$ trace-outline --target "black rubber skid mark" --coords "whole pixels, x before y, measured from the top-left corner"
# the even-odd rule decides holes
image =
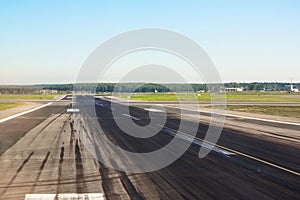
[[[20,167],[18,168],[16,173],[12,178],[7,185],[7,186],[2,192],[0,195],[0,199],[2,199],[1,197],[5,194],[7,190],[11,185],[14,181],[19,173],[21,172],[23,168],[30,159],[32,157],[33,153],[34,152],[31,152],[28,157],[24,160]]]
[[[59,162],[58,171],[57,184],[56,195],[54,199],[57,200],[58,200],[58,195],[60,192],[60,185],[62,173],[62,167],[64,156],[64,146],[62,146],[61,149],[60,158]]]
[[[46,163],[47,163],[50,153],[49,150],[46,155],[46,156],[42,162],[41,166],[40,166],[38,175],[37,175],[35,180],[34,183],[34,184],[31,189],[29,193],[33,193],[38,183],[38,181],[44,168]]]
[[[46,163],[49,157],[50,153],[48,150],[47,154],[40,167],[40,170],[43,170]]]
[[[80,149],[78,142],[78,140],[76,140],[75,151],[76,170],[76,187],[77,193],[83,193],[86,188],[85,187],[83,181],[84,177],[83,168],[82,159]]]
[[[138,192],[133,184],[128,177],[125,172],[120,172],[121,177],[120,175],[121,182],[123,186],[124,187],[131,198],[133,200],[141,200],[145,199],[142,195],[142,194]]]
[[[29,156],[23,161],[22,165],[18,168],[17,173],[18,173],[22,170],[25,165],[30,159],[33,154],[33,152],[31,152]]]
[[[60,159],[60,163],[64,162],[63,161],[64,155],[64,149],[65,151],[64,147],[61,147]]]

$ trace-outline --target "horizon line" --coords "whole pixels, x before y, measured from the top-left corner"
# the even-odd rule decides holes
[[[45,83],[27,84],[0,84],[0,86],[32,86],[49,85],[57,85],[80,84],[118,84],[220,84],[233,83],[240,84],[259,83],[288,83],[290,84],[291,82],[285,81],[275,81],[277,82],[271,81],[249,81],[241,82],[231,81],[227,81],[229,82],[215,83],[197,83],[193,82],[189,83],[164,83],[146,82],[107,82],[103,82],[99,83],[91,82],[71,83],[72,82],[66,83]],[[300,84],[300,82],[293,82],[291,83],[294,84]]]

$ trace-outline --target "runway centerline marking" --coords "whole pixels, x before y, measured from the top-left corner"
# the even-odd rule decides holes
[[[150,108],[145,108],[143,109],[151,112],[165,112],[163,111],[158,109]]]
[[[121,114],[124,116],[129,117],[135,120],[140,120],[140,119],[130,115],[123,113]]]

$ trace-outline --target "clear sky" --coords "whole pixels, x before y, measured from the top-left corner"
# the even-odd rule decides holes
[[[153,27],[170,29],[188,36],[201,45],[212,59],[225,82],[232,81],[242,82],[259,81],[289,81],[292,76],[294,81],[300,82],[300,1],[259,0],[241,1],[220,0],[204,1],[197,0],[193,1],[158,0],[146,1],[99,1],[62,1],[58,0],[44,1],[28,1],[1,0],[0,8],[0,84],[70,83],[74,81],[79,70],[84,61],[93,50],[104,41],[120,33],[134,29],[149,27]]]

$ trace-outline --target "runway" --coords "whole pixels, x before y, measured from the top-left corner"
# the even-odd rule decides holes
[[[95,107],[97,118],[106,136],[115,144],[131,152],[149,152],[159,149],[167,144],[172,140],[180,122],[184,120],[190,127],[199,126],[196,138],[192,138],[193,143],[180,158],[168,166],[153,172],[135,174],[118,171],[103,164],[93,157],[83,143],[84,131],[90,131],[94,125],[92,121],[82,117],[83,123],[76,121],[75,113],[67,113],[67,109],[70,104],[68,97],[61,101],[55,102],[48,106],[22,116],[0,123],[0,199],[62,199],[71,194],[79,199],[245,199],[298,199],[300,195],[300,159],[298,159],[300,151],[299,140],[300,131],[298,126],[273,122],[264,122],[248,119],[242,120],[232,117],[227,119],[228,123],[223,130],[216,147],[208,156],[200,159],[198,155],[201,145],[209,145],[203,140],[209,124],[204,119],[209,118],[209,114],[204,115],[200,123],[191,120],[195,112],[191,112],[188,118],[179,119],[179,110],[175,108],[166,108],[168,113],[166,122],[157,135],[144,139],[136,138],[125,133],[117,125],[114,119],[117,115],[120,121],[130,118],[143,127],[150,122],[148,106],[134,106],[130,108],[130,115],[124,115],[122,103],[117,105],[120,109],[114,110],[115,116],[112,115],[111,101],[97,98]],[[100,155],[111,162],[118,162],[117,158],[123,155],[116,155],[106,148],[106,143],[96,147]],[[184,140],[190,140],[189,130],[179,135]],[[94,101],[92,97],[83,97],[87,101]],[[131,164],[135,163],[131,160],[127,160]],[[49,194],[43,196],[37,194]]]

